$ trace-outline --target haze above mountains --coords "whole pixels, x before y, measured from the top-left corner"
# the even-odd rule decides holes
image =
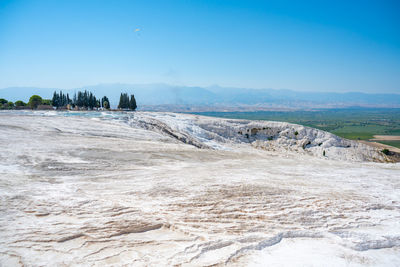
[[[151,106],[189,106],[216,107],[235,107],[244,106],[256,108],[314,108],[329,107],[334,108],[354,106],[367,107],[400,107],[400,94],[371,94],[356,92],[339,93],[333,92],[307,92],[284,89],[266,89],[234,88],[215,86],[206,87],[188,86],[177,86],[165,84],[130,84],[114,83],[112,84],[100,84],[73,89],[51,88],[23,87],[11,87],[0,89],[0,97],[12,101],[20,100],[27,101],[31,95],[38,94],[44,98],[51,99],[53,92],[61,90],[72,98],[75,92],[79,90],[88,90],[94,93],[98,98],[105,95],[109,97],[112,107],[116,107],[118,103],[121,92],[126,92],[130,94],[134,94],[140,107],[151,110]]]

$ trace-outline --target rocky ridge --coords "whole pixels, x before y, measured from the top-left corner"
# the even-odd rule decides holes
[[[328,132],[305,126],[283,122],[238,120],[215,118],[193,115],[184,114],[140,112],[135,114],[129,118],[130,125],[134,127],[141,127],[168,135],[185,143],[193,145],[199,148],[216,149],[231,149],[236,145],[250,145],[256,148],[271,151],[280,151],[284,152],[289,151],[304,154],[308,154],[316,157],[337,160],[341,160],[361,162],[365,161],[380,162],[389,162],[392,160],[382,153],[379,149],[354,141],[341,138]]]

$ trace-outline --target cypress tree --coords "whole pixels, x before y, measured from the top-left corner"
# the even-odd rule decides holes
[[[64,105],[64,96],[61,90],[60,92],[60,97],[59,95],[60,103],[60,107],[63,107]]]
[[[121,92],[120,96],[119,105],[118,103],[118,108],[120,109],[124,108],[122,107],[123,105],[123,95]]]
[[[79,91],[78,94],[77,105],[79,108],[83,107],[83,97],[82,92]]]
[[[74,107],[77,105],[77,96],[75,91],[74,96],[72,102],[72,103]]]
[[[124,100],[125,108],[128,109],[129,109],[129,97],[127,93],[125,93],[124,96]]]
[[[137,106],[136,101],[134,95],[131,95],[130,101],[129,104],[129,108],[132,110],[136,110]]]
[[[64,108],[67,104],[67,98],[65,94],[63,94],[63,98],[62,103],[63,103],[62,105]]]
[[[119,107],[121,109],[129,109],[129,98],[127,93],[121,93]]]
[[[53,95],[52,102],[52,106],[56,107],[57,109],[58,107],[58,95],[56,91],[55,90]]]
[[[83,107],[88,108],[89,104],[88,101],[89,103],[88,98],[88,94],[86,90],[85,90],[83,94]]]
[[[107,96],[104,96],[102,99],[101,104],[103,108],[108,109],[110,108],[110,104],[109,100]]]
[[[88,107],[91,109],[93,109],[94,105],[93,104],[93,95],[90,91],[89,96],[88,103]]]

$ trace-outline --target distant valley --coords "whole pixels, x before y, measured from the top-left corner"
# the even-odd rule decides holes
[[[72,89],[27,87],[11,87],[0,89],[0,98],[4,98],[12,101],[22,100],[27,101],[31,95],[36,94],[49,99],[52,97],[53,92],[61,90],[65,93],[69,93],[71,97],[77,90],[90,90],[96,95],[101,97],[105,95],[109,97],[112,107],[116,107],[121,92],[126,92],[129,94],[134,94],[138,102],[139,109],[144,110],[177,111],[225,111],[244,110],[248,111],[267,110],[283,110],[298,109],[321,108],[337,108],[357,106],[362,107],[400,107],[400,94],[370,94],[357,92],[341,93],[313,92],[303,92],[284,89],[262,89],[240,88],[230,88],[217,86],[203,87],[177,86],[165,84],[130,84],[115,83],[111,84],[101,84]]]

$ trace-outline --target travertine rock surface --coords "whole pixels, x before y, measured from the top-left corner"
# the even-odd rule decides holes
[[[318,266],[396,266],[400,264],[400,164],[367,162],[385,160],[377,151],[311,128],[283,123],[238,121],[168,113],[112,113],[0,112],[0,266],[165,266],[178,265],[187,266],[230,265],[291,266],[295,265]]]

